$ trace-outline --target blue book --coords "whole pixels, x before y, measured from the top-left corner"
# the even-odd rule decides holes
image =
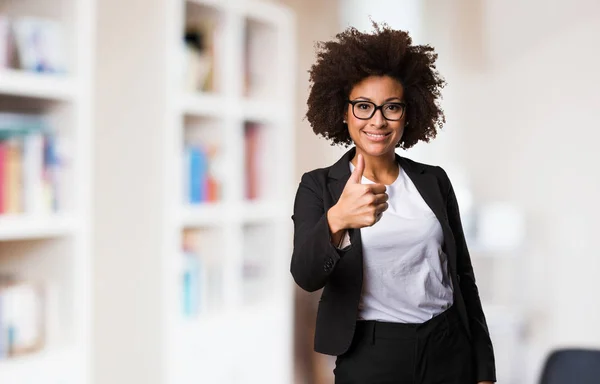
[[[200,305],[200,269],[201,267],[199,259],[194,252],[184,251],[183,256],[184,260],[183,281],[183,312],[185,316],[193,316],[199,313]]]
[[[206,180],[208,166],[206,153],[199,147],[191,146],[188,147],[189,155],[189,188],[190,202],[193,204],[200,203],[207,200]]]
[[[59,207],[57,189],[58,177],[59,159],[57,154],[56,139],[53,134],[46,134],[44,137],[44,164],[48,179],[50,183],[52,192],[52,199],[51,204],[53,211],[58,211]]]
[[[192,147],[188,147],[187,150],[188,151],[189,173],[188,177],[189,181],[189,200],[191,204],[198,203],[201,201],[199,183],[199,177],[200,159],[200,155],[196,148]]]

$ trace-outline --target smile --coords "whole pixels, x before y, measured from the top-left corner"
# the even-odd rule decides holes
[[[364,134],[372,141],[382,141],[386,139],[391,133],[391,132],[386,133],[382,134],[378,134],[366,132],[363,131]]]

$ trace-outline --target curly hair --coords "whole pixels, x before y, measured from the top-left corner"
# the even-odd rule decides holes
[[[406,105],[406,122],[403,136],[397,147],[408,149],[420,141],[428,142],[434,138],[445,122],[444,112],[438,104],[445,81],[438,73],[435,64],[437,56],[433,48],[427,45],[412,45],[412,40],[407,32],[392,29],[386,24],[379,25],[372,21],[374,30],[372,34],[359,32],[356,28],[351,27],[336,35],[336,40],[316,43],[317,60],[310,70],[310,92],[307,102],[308,108],[306,116],[314,132],[332,141],[332,145],[342,144],[348,147],[352,142],[347,126],[343,123],[344,113],[351,90],[357,83],[370,76],[389,76],[402,83]]]

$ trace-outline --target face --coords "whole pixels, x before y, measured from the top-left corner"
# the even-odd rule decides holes
[[[389,155],[393,156],[396,144],[400,141],[404,130],[406,112],[404,111],[400,120],[396,121],[388,120],[383,116],[382,109],[377,110],[369,120],[358,119],[353,112],[351,103],[349,104],[345,113],[345,117],[350,135],[357,148],[357,152],[367,156],[377,157]],[[402,85],[396,80],[388,76],[369,76],[354,86],[350,93],[349,101],[369,101],[378,106],[387,103],[399,103],[404,102],[404,91]],[[389,104],[385,114],[389,117],[393,117],[400,107],[393,104]],[[359,116],[370,108],[368,104],[356,104],[355,111]]]

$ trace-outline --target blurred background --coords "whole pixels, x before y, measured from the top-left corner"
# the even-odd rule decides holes
[[[295,287],[289,271],[293,233],[291,217],[294,194],[303,172],[333,164],[345,151],[314,135],[304,116],[309,88],[308,71],[315,58],[315,42],[330,39],[350,25],[369,32],[372,20],[409,31],[415,43],[433,45],[439,54],[438,69],[447,81],[442,103],[448,121],[436,140],[399,153],[412,159],[445,167],[455,186],[477,280],[496,351],[499,384],[539,383],[548,355],[558,348],[600,348],[600,256],[592,240],[600,228],[599,126],[600,4],[597,0],[395,0],[272,0],[0,0],[0,382],[10,384],[331,383],[334,358],[313,353],[314,324],[320,292],[309,294]]]

